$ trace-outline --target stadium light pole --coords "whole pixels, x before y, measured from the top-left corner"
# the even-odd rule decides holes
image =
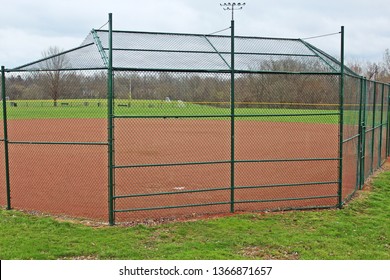
[[[221,3],[220,6],[226,11],[231,11],[232,15],[231,24],[231,63],[230,67],[231,73],[231,90],[230,94],[231,124],[231,157],[230,161],[231,169],[231,180],[230,184],[231,188],[230,207],[230,212],[232,213],[236,210],[234,209],[235,193],[235,101],[234,103],[235,97],[235,59],[234,54],[235,50],[234,41],[235,36],[234,17],[234,11],[243,9],[246,3],[241,3],[230,2],[226,3]]]

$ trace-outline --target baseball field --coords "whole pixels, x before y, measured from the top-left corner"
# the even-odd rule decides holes
[[[333,207],[337,205],[338,189],[338,110],[324,109],[294,108],[294,104],[287,104],[285,108],[276,108],[267,104],[252,104],[254,108],[235,108],[234,132],[234,164],[232,168],[232,136],[230,110],[225,104],[172,102],[153,100],[115,100],[114,137],[115,206],[117,221],[165,217],[171,218],[204,214],[225,213],[231,211],[233,194],[235,211],[266,211],[297,208]],[[59,100],[55,107],[50,100],[22,100],[8,107],[8,137],[9,143],[12,205],[16,208],[60,215],[65,215],[103,220],[107,219],[107,164],[107,105],[105,100]],[[353,175],[344,179],[353,185],[355,179]],[[4,171],[4,162],[0,161],[0,168]],[[3,205],[5,198],[4,193],[1,198]],[[347,194],[354,190],[343,190]],[[352,120],[355,112],[350,113]],[[231,186],[234,179],[234,191]]]

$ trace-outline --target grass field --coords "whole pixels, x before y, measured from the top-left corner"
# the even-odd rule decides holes
[[[367,190],[359,193],[359,197],[354,200],[342,210],[306,211],[296,211],[264,215],[256,214],[246,214],[220,218],[155,225],[139,225],[131,227],[111,227],[100,225],[87,226],[77,221],[59,221],[53,218],[36,216],[13,211],[0,210],[0,259],[178,259],[339,259],[390,259],[390,170],[377,176]]]
[[[107,100],[59,100],[56,107],[53,106],[53,101],[47,100],[25,100],[15,101],[17,107],[8,106],[7,111],[8,119],[41,119],[72,118],[107,118]],[[157,100],[115,100],[114,115],[123,116],[184,116],[188,117],[201,115],[212,116],[227,116],[231,113],[227,103],[209,103],[205,102],[181,103],[175,101],[167,103],[168,102]],[[263,121],[286,122],[323,123],[338,124],[338,115],[319,115],[322,114],[337,114],[338,110],[328,110],[310,109],[310,106],[298,109],[286,108],[278,108],[275,106],[256,104],[250,106],[258,108],[236,108],[235,115],[246,115],[238,120],[258,120]],[[348,114],[352,119],[356,118],[356,112]],[[320,114],[313,116],[305,116],[305,114]],[[291,114],[296,116],[281,116]],[[290,107],[297,107],[297,105],[291,105]],[[260,117],[255,115],[264,115]]]

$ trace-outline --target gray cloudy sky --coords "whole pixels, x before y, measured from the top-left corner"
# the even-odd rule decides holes
[[[40,59],[42,51],[52,46],[58,46],[63,49],[69,49],[80,45],[91,29],[101,27],[107,20],[109,11],[113,13],[114,29],[122,30],[175,32],[207,34],[230,26],[230,14],[220,7],[221,0],[72,0],[65,1],[51,0],[0,0],[1,13],[0,18],[0,64],[10,68]],[[341,24],[345,26],[346,34],[346,56],[348,60],[366,61],[364,60],[380,61],[385,49],[390,47],[390,0],[328,0],[324,1],[304,0],[246,0],[246,8],[236,13],[236,34],[265,37],[303,38],[340,31]],[[340,46],[339,35],[310,40],[311,43],[338,57]]]

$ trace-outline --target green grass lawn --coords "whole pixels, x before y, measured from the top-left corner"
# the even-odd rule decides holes
[[[107,118],[107,101],[103,99],[65,99],[57,101],[57,106],[54,108],[52,100],[20,100],[12,101],[18,105],[15,107],[11,106],[11,101],[8,100],[7,112],[7,117],[9,120],[16,119],[57,119],[82,118],[86,119]],[[200,115],[210,116],[214,119],[227,119],[218,116],[229,116],[231,111],[227,102],[220,103],[216,102],[189,102],[181,103],[177,101],[167,102],[159,100],[115,100],[114,109],[114,115],[119,116],[142,116],[149,117],[153,116],[158,117],[183,116],[196,118]],[[242,117],[238,117],[238,120],[252,120],[272,122],[289,122],[310,123],[339,124],[338,110],[326,108],[322,109],[314,109],[309,106],[293,104],[289,106],[287,102],[284,108],[277,108],[278,105],[256,103],[252,104],[240,104],[254,107],[256,108],[235,108],[235,114]],[[344,114],[344,124],[357,125],[359,120],[359,111],[354,108],[349,109],[347,105]],[[369,128],[372,124],[373,116],[372,112],[366,115],[366,122]],[[380,124],[381,118],[381,110],[376,111],[375,125]],[[3,117],[0,106],[0,119],[4,118]],[[385,116],[382,122],[386,122]],[[311,117],[306,115],[311,113]],[[332,115],[322,115],[324,114],[334,114]]]
[[[66,119],[71,118],[107,118],[107,102],[104,100],[59,100],[56,107],[53,106],[53,101],[47,100],[31,100],[27,101],[15,101],[16,107],[7,105],[7,118],[11,120],[14,119],[53,119],[62,118]],[[229,116],[231,113],[230,108],[225,107],[229,104],[224,104],[225,108],[218,107],[214,104],[204,103],[183,103],[181,104],[176,101],[169,103],[157,100],[134,100],[130,102],[127,100],[115,100],[114,114],[120,116],[144,116],[148,117],[153,116],[178,116],[195,117],[201,115],[211,116],[215,119],[224,119],[218,116]],[[338,112],[334,110],[323,110],[303,108],[302,109],[276,108],[266,108],[259,106],[259,108],[236,108],[235,115],[245,115],[245,117],[238,118],[238,120],[255,120],[264,121],[287,122],[320,123],[338,124],[338,115],[325,115],[305,116],[305,114],[333,114]],[[282,116],[294,114],[299,116]],[[264,115],[260,117],[255,115]],[[0,119],[3,117],[1,113]]]
[[[0,259],[178,259],[247,259],[390,259],[390,170],[377,176],[372,184],[372,190],[363,192],[342,210],[298,211],[270,214],[246,214],[229,217],[184,222],[180,222],[151,226],[140,225],[132,227],[87,226],[81,223],[58,221],[52,218],[35,216],[13,211],[0,210]]]

